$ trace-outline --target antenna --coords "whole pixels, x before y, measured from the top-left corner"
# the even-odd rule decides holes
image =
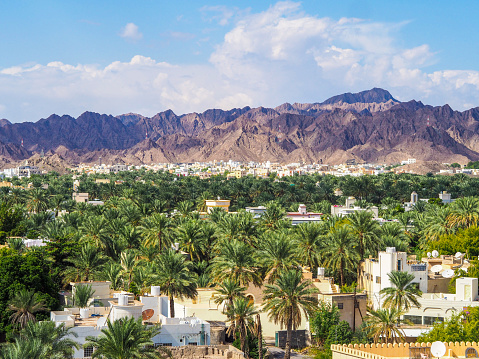
[[[432,254],[430,253],[432,252],[427,252],[427,257],[430,258]]]
[[[431,267],[431,272],[437,273],[441,271],[443,269],[442,265],[438,264],[439,265],[435,265]]]
[[[461,252],[457,252],[455,255],[456,260],[457,259],[460,259],[463,255]]]
[[[432,256],[435,258],[437,258],[439,256],[439,252],[437,250],[433,250],[432,252]]]
[[[142,320],[145,321],[146,321],[152,318],[154,314],[154,310],[152,309],[147,309],[142,312]]]
[[[445,355],[447,349],[444,343],[439,341],[435,341],[437,342],[433,342],[431,346],[431,354],[435,357],[439,358]]]

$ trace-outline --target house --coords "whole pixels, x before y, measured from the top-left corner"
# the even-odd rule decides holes
[[[218,198],[217,200],[206,200],[207,213],[211,213],[211,211],[215,208],[220,208],[226,211],[227,212],[229,212],[230,202],[232,201],[228,200],[222,200]]]
[[[344,206],[340,205],[331,205],[331,216],[338,216],[342,217],[347,216],[357,211],[367,211],[373,213],[373,218],[378,218],[379,214],[379,209],[375,206],[367,208],[361,208],[358,206],[353,206],[356,201],[355,197],[349,196],[351,197],[346,198],[345,204]]]
[[[297,225],[302,223],[315,222],[321,221],[321,216],[323,216],[323,214],[321,213],[307,212],[306,206],[304,204],[300,204],[298,208],[298,212],[287,212],[286,216],[285,218],[290,220],[292,221],[292,225]]]
[[[259,206],[257,207],[245,207],[245,211],[253,214],[254,218],[260,218],[266,211],[266,207],[264,206]]]
[[[62,311],[52,311],[49,318],[57,324],[64,323],[78,337],[71,337],[81,345],[85,343],[87,336],[99,336],[107,324],[107,320],[117,320],[123,318],[143,318],[143,325],[150,325],[161,324],[161,332],[152,339],[155,346],[210,345],[210,324],[206,321],[194,316],[186,316],[173,318],[169,317],[169,300],[167,296],[162,296],[159,287],[152,286],[150,294],[139,297],[136,301],[133,296],[125,292],[117,293],[106,294],[106,282],[87,282],[99,291],[99,297],[103,297],[96,301],[106,304],[105,306],[91,306],[85,309],[75,308],[66,308]],[[87,358],[92,356],[94,348],[82,348],[74,352],[74,358]],[[81,283],[74,283],[74,287]],[[111,298],[103,298],[108,295]]]

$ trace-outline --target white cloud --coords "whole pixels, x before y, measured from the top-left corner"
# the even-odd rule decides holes
[[[127,23],[125,27],[121,30],[120,36],[126,39],[135,41],[139,40],[143,38],[143,35],[139,30],[138,26],[133,23]]]
[[[170,108],[178,114],[221,107],[225,109],[246,106],[276,106],[284,102],[316,102],[344,92],[360,91],[374,87],[384,87],[400,100],[416,99],[434,105],[450,104],[454,108],[460,110],[479,104],[479,72],[449,69],[428,72],[428,66],[436,62],[436,55],[427,44],[411,48],[398,46],[401,27],[408,23],[392,24],[349,18],[336,20],[304,14],[299,3],[285,1],[272,6],[262,13],[240,15],[210,57],[210,63],[194,65],[179,65],[157,61],[148,57],[137,55],[127,62],[116,61],[103,67],[89,64],[66,64],[58,61],[42,65],[38,64],[0,69],[0,97],[5,107],[1,115],[13,121],[35,121],[52,113],[78,115],[86,110],[112,114],[136,112],[149,116]],[[135,24],[126,34],[140,34]],[[236,17],[226,16],[230,22]]]

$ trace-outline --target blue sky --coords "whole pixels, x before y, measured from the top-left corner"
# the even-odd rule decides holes
[[[177,113],[198,112],[214,107],[226,109],[248,105],[273,107],[286,102],[320,102],[333,95],[379,87],[385,88],[400,100],[416,99],[432,105],[450,104],[457,111],[479,106],[479,46],[475,43],[479,35],[479,26],[476,18],[479,11],[479,1],[463,1],[459,3],[447,1],[286,1],[282,2],[260,1],[85,1],[9,1],[0,3],[0,116],[13,122],[34,121],[53,113],[77,116],[86,110],[111,114],[135,112],[148,116],[170,108]]]

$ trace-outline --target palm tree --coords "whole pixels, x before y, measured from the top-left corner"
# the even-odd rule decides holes
[[[354,245],[355,245],[354,239],[350,230],[348,227],[343,226],[341,227],[335,228],[329,233],[327,242],[324,248],[322,255],[324,259],[324,265],[340,273],[340,283],[342,287],[345,284],[344,273],[347,270],[353,270],[358,261],[359,257]]]
[[[473,226],[477,226],[479,223],[479,199],[475,197],[464,197],[462,198],[458,198],[451,206],[451,212],[448,218],[450,226],[453,227],[467,228]]]
[[[281,273],[275,284],[271,285],[267,284],[264,293],[264,305],[263,309],[269,312],[268,315],[275,323],[287,328],[286,351],[285,359],[289,359],[291,350],[291,336],[293,328],[296,329],[301,323],[301,312],[303,312],[307,318],[317,305],[317,299],[314,295],[318,292],[317,288],[313,287],[310,281],[303,281],[301,272],[297,270],[289,270]]]
[[[262,327],[260,314],[259,313],[256,315],[255,328],[255,333],[258,339],[258,359],[263,359],[263,342]]]
[[[76,285],[74,289],[74,296],[73,294],[74,305],[80,308],[85,308],[88,306],[90,299],[92,299],[95,292],[96,291],[92,289],[92,285],[86,285],[80,284],[82,285]]]
[[[74,265],[67,268],[64,273],[65,279],[67,283],[71,281],[86,281],[94,279],[95,275],[101,268],[105,260],[104,256],[98,250],[98,248],[87,243],[88,244],[83,245],[79,253],[70,258],[66,260]]]
[[[411,282],[415,279],[414,275],[406,272],[397,271],[393,271],[387,274],[392,285],[393,286],[384,288],[379,292],[386,297],[383,303],[383,307],[390,308],[395,308],[398,310],[403,310],[408,311],[413,306],[420,308],[420,304],[417,298],[421,296],[422,294],[418,287],[418,283]]]
[[[190,271],[183,255],[171,249],[169,249],[161,254],[153,264],[153,280],[160,285],[163,291],[168,294],[170,305],[170,316],[175,318],[174,301],[175,296],[181,299],[185,297],[190,298],[194,298],[197,296],[196,283],[196,274]]]
[[[18,253],[20,254],[24,252],[26,249],[26,248],[25,244],[22,238],[16,237],[10,237],[12,238],[7,238],[7,240],[6,241],[9,247],[10,248],[14,250]]]
[[[140,230],[144,238],[144,243],[147,247],[153,244],[157,244],[161,250],[166,246],[170,244],[168,240],[168,231],[171,226],[169,218],[164,214],[155,213],[150,216],[143,219],[141,223]]]
[[[21,328],[24,328],[29,321],[36,321],[35,313],[43,311],[47,309],[44,302],[40,299],[39,294],[29,290],[23,289],[18,291],[10,302],[9,309],[15,312],[10,316],[10,318],[14,324],[19,324]]]
[[[121,265],[122,269],[122,274],[125,279],[126,277],[126,289],[129,290],[134,270],[138,263],[136,251],[131,249],[125,251],[121,253],[120,260]]]
[[[58,327],[53,321],[43,321],[39,322],[29,322],[26,326],[20,333],[20,337],[28,341],[39,341],[47,354],[39,358],[52,359],[73,358],[74,352],[74,348],[79,349],[79,344],[69,337],[77,337],[77,334],[70,329],[72,328],[66,328],[64,323],[61,323]]]
[[[122,274],[121,276],[122,269],[121,265],[115,262],[111,262],[107,264],[106,264],[103,269],[101,273],[99,275],[100,279],[108,281],[112,282],[111,283],[110,287],[114,290],[118,290],[122,287],[123,281]]]
[[[378,250],[378,245],[380,244],[380,240],[378,236],[380,229],[379,223],[373,220],[373,213],[366,211],[354,211],[348,218],[349,225],[354,235],[357,239],[357,243],[359,248],[359,260],[363,261],[367,250],[374,252]],[[358,264],[357,273],[359,279],[360,272],[359,261]]]
[[[278,229],[278,223],[284,219],[286,212],[277,202],[271,200],[266,206],[266,210],[262,216],[261,215],[260,221],[263,226],[268,229]]]
[[[46,191],[40,188],[33,188],[28,192],[28,196],[27,207],[28,211],[36,213],[44,212],[47,209],[48,205],[48,198],[46,194]]]
[[[316,267],[318,267],[320,263],[320,251],[321,251],[324,239],[324,230],[321,223],[307,222],[309,223],[301,224],[295,227],[296,233],[296,244],[297,255],[303,265],[308,265],[312,273]]]
[[[160,328],[156,326],[146,326],[142,324],[142,319],[135,320],[134,318],[127,319],[123,318],[113,322],[107,321],[107,328],[101,330],[101,335],[97,337],[89,336],[85,339],[88,341],[84,344],[84,348],[91,347],[97,348],[93,353],[92,358],[121,359],[147,359],[160,358],[160,354],[154,347],[152,339],[160,333]]]
[[[188,220],[177,228],[176,233],[177,238],[180,243],[182,249],[189,254],[191,260],[199,260],[203,257],[203,253],[205,244],[205,239],[200,222],[197,220]]]
[[[273,283],[279,276],[281,272],[299,266],[299,262],[296,257],[294,242],[290,240],[287,234],[283,232],[267,232],[261,241],[260,250],[257,255],[259,261],[266,272],[266,278],[268,279],[268,283]]]
[[[246,287],[242,287],[239,282],[228,278],[226,278],[223,282],[219,283],[216,289],[216,291],[213,295],[214,301],[217,305],[226,304],[224,308],[225,312],[233,303],[234,299],[240,297],[244,297],[244,292],[246,289]]]
[[[403,330],[399,328],[397,324],[401,321],[400,318],[404,313],[404,312],[393,307],[393,308],[380,309],[376,310],[368,310],[368,316],[365,321],[366,322],[366,326],[370,331],[370,335],[372,336],[375,343],[382,342],[389,343],[389,341],[396,342],[400,341],[404,342],[405,338]]]
[[[3,345],[0,350],[0,358],[5,359],[41,359],[46,358],[48,348],[44,346],[40,340],[36,339],[26,339],[21,337],[17,337],[13,343],[8,343]]]
[[[221,246],[219,255],[212,260],[212,271],[213,277],[217,282],[221,282],[228,278],[232,280],[237,281],[242,285],[246,286],[251,282],[258,286],[261,284],[261,280],[254,257],[254,251],[251,246],[241,241],[235,239],[231,241],[223,241]]]
[[[103,245],[103,237],[106,236],[106,228],[107,224],[103,217],[97,216],[93,216],[89,215],[91,216],[86,217],[79,229],[83,235],[84,239],[90,240],[99,247]]]
[[[244,352],[246,358],[249,358],[249,348],[246,341],[247,337],[248,330],[252,331],[254,323],[253,319],[258,313],[256,309],[254,308],[254,304],[246,298],[242,297],[238,297],[233,300],[233,305],[229,306],[226,314],[229,319],[227,321],[231,323],[226,334],[233,335],[237,332],[239,332],[241,345],[241,351]]]

